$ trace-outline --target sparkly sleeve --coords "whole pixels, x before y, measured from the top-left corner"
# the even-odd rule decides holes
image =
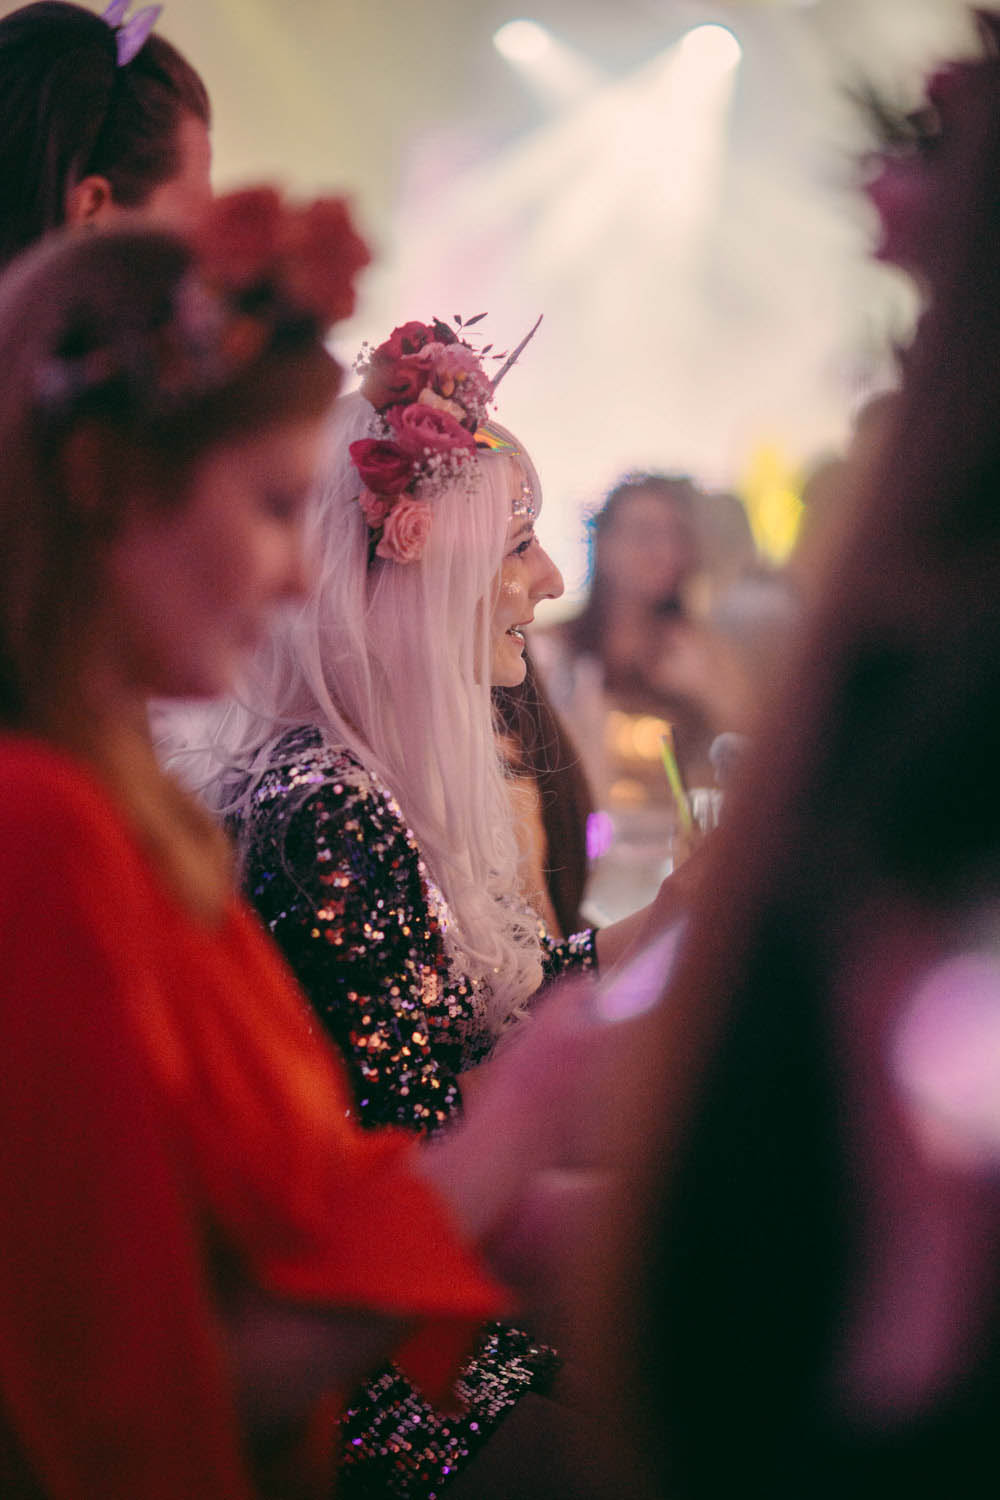
[[[458,1109],[461,1048],[450,1013],[450,1000],[461,1006],[462,995],[449,996],[440,933],[428,908],[417,850],[391,805],[367,781],[338,777],[336,768],[311,776],[313,787],[304,800],[292,790],[274,799],[264,816],[254,819],[246,868],[246,891],[283,952],[319,1018],[346,1061],[361,1123],[368,1126],[390,1123],[425,1133],[439,1128]]]
[[[560,941],[556,941],[543,931],[541,935],[542,949],[542,961],[546,984],[568,974],[578,974],[597,971],[596,929],[589,928]]]

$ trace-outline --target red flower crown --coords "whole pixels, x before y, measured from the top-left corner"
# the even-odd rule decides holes
[[[492,396],[492,384],[482,365],[482,358],[445,323],[436,319],[429,324],[413,321],[396,328],[390,338],[369,353],[364,349],[358,367],[363,373],[361,392],[376,410],[376,436],[351,443],[349,452],[363,484],[358,499],[371,532],[369,554],[407,564],[423,555],[433,516],[428,501],[437,490],[470,472],[476,453],[475,431],[484,418]]]
[[[113,327],[88,337],[91,347],[80,350],[67,330],[72,353],[58,353],[37,373],[37,393],[45,409],[62,414],[73,408],[79,399],[112,384],[125,387],[134,406],[151,415],[174,411],[189,401],[224,386],[271,347],[320,339],[331,324],[350,315],[354,307],[354,279],[371,257],[355,230],[343,199],[321,199],[305,206],[287,204],[275,189],[262,187],[235,192],[215,200],[190,239],[196,257],[174,292],[168,321],[142,336]]]
[[[369,562],[376,556],[405,564],[422,557],[432,522],[431,500],[444,486],[466,475],[471,481],[478,450],[495,446],[476,442],[497,386],[538,328],[540,319],[491,379],[482,363],[492,350],[490,343],[477,352],[462,335],[485,317],[481,314],[464,322],[456,317],[457,332],[439,318],[428,324],[412,321],[395,328],[389,339],[371,351],[365,346],[356,367],[363,375],[361,393],[376,410],[375,436],[351,443],[349,453],[363,485],[358,499],[369,528]]]

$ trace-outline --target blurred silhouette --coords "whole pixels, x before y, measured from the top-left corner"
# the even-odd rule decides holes
[[[625,1355],[608,1384],[644,1416],[635,1439],[657,1491],[677,1500],[719,1500],[739,1492],[780,1500],[853,1494],[925,1497],[974,1493],[993,1469],[1000,1382],[1000,1131],[997,1127],[1000,902],[1000,430],[1000,17],[979,14],[987,57],[954,65],[930,82],[934,146],[905,166],[911,234],[905,260],[933,290],[883,442],[858,489],[787,691],[751,757],[662,1014],[653,1021],[628,1075],[639,1087],[628,1142],[642,1157],[628,1211],[615,1216],[619,1277],[600,1326]],[[992,1050],[972,1049],[975,1035],[994,1038]]]
[[[708,749],[719,732],[753,732],[761,703],[779,668],[795,600],[783,580],[760,564],[743,505],[734,495],[703,493],[688,477],[636,473],[615,487],[592,521],[592,587],[577,616],[531,636],[539,670],[580,751],[604,823],[591,847],[600,857],[588,890],[586,912],[597,921],[612,919],[648,899],[662,875],[688,851],[679,838],[678,814],[662,761],[661,736],[671,734],[682,776],[692,790],[716,785]]]

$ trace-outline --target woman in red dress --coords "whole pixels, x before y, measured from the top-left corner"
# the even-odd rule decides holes
[[[164,233],[135,228],[53,239],[12,265],[0,286],[0,840],[0,1018],[2,1167],[0,1182],[0,1492],[55,1500],[226,1500],[325,1493],[330,1404],[378,1356],[390,1351],[438,1399],[476,1324],[504,1309],[504,1297],[465,1244],[489,1235],[546,1145],[536,1110],[521,1109],[514,1128],[499,1133],[487,1100],[478,1122],[419,1161],[405,1136],[360,1133],[346,1118],[347,1094],[339,1066],[310,1026],[306,1005],[255,921],[233,897],[226,845],[212,825],[156,767],[146,724],[148,696],[222,692],[272,607],[302,590],[299,528],[324,414],[340,376],[322,341],[329,322],[351,310],[350,274],[367,258],[337,201],[293,213],[264,190],[220,201],[193,246]],[[529,1096],[546,1093],[541,1077],[527,1080]]]

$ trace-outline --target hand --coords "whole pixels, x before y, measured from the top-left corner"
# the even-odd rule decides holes
[[[739,654],[727,640],[708,625],[686,618],[673,620],[663,635],[663,647],[651,677],[656,688],[666,696],[685,699],[700,706],[716,734],[725,728],[748,732],[755,722],[752,686]]]
[[[692,908],[710,869],[717,842],[716,830],[704,834],[696,827],[689,833],[679,832],[675,834],[672,844],[674,868],[663,880],[649,910],[651,930],[656,930],[676,921]]]
[[[575,980],[560,985],[535,1010],[518,1037],[487,1064],[473,1088],[473,1105],[461,1123],[419,1151],[419,1168],[448,1197],[468,1235],[479,1242],[489,1238],[523,1197],[536,1174],[578,1158],[572,1143],[596,1058],[604,1044],[591,981]]]
[[[535,1335],[565,1351],[572,1341],[574,1313],[578,1297],[580,1264],[607,1219],[617,1174],[606,1170],[554,1169],[536,1174],[520,1200],[492,1237],[486,1250],[491,1264],[502,1280],[519,1290],[519,1317],[525,1319]]]

